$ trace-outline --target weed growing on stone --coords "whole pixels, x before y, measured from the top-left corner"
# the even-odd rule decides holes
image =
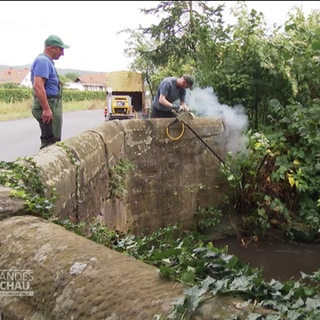
[[[0,184],[12,188],[11,196],[20,198],[25,201],[26,211],[31,213],[40,215],[44,218],[48,219],[52,217],[54,204],[57,198],[54,187],[52,187],[50,191],[41,181],[41,173],[35,162],[30,158],[18,158],[16,162],[10,162],[0,161]]]
[[[134,165],[131,163],[126,159],[120,159],[119,163],[113,167],[109,170],[110,177],[109,184],[110,197],[120,198],[120,199],[127,195],[127,191],[125,185],[125,180],[130,170],[134,169]]]

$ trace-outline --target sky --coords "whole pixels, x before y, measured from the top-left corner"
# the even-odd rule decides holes
[[[128,34],[118,34],[119,31],[129,28],[136,29],[140,26],[146,27],[156,22],[157,18],[151,15],[147,16],[141,13],[139,9],[156,7],[157,1],[0,1],[0,34],[1,44],[0,65],[7,65],[12,67],[30,64],[39,53],[43,52],[45,39],[52,34],[58,35],[70,48],[64,50],[64,55],[55,63],[57,68],[99,72],[106,72],[128,70],[130,61],[124,54]],[[270,25],[274,23],[280,24],[284,22],[289,11],[296,6],[302,9],[307,16],[313,9],[320,9],[320,1],[246,1],[248,8],[262,12]],[[213,7],[215,3],[226,3],[226,14],[235,1],[211,1]]]

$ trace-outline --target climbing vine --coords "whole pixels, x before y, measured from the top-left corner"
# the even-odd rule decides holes
[[[11,196],[23,199],[25,201],[26,211],[30,213],[37,214],[48,219],[52,217],[53,213],[54,204],[57,198],[56,191],[53,185],[50,190],[41,182],[41,172],[32,158],[18,158],[16,162],[8,162],[0,161],[0,184],[12,188]]]
[[[61,142],[57,142],[56,145],[62,148],[66,153],[71,163],[75,165],[78,165],[79,160],[74,151],[68,147],[65,143],[60,141]]]
[[[110,167],[109,173],[110,177],[109,184],[109,189],[110,195],[111,197],[120,198],[124,197],[127,193],[126,187],[125,184],[125,180],[130,170],[134,168],[134,165],[131,163],[126,159],[120,159],[119,163],[111,168]]]

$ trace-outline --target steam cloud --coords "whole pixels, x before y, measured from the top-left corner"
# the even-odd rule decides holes
[[[187,103],[190,109],[196,112],[196,116],[203,117],[218,117],[222,119],[224,126],[224,135],[227,152],[232,152],[233,154],[245,152],[247,140],[243,133],[248,129],[249,122],[243,106],[242,105],[238,105],[231,107],[227,105],[223,105],[218,102],[218,98],[215,94],[212,88],[208,88],[202,89],[198,88],[194,88],[192,92],[189,92],[187,99]]]

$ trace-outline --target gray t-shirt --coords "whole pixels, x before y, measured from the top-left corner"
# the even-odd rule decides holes
[[[153,106],[159,110],[165,111],[169,111],[167,107],[164,106],[159,103],[160,94],[161,94],[166,97],[167,100],[172,103],[177,100],[179,99],[181,102],[185,102],[186,94],[186,89],[178,87],[177,84],[177,78],[173,77],[167,77],[162,80],[159,86],[157,94],[154,99],[153,102]]]

